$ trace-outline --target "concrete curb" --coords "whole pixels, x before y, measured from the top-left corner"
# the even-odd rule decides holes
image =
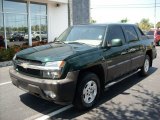
[[[0,69],[2,67],[11,66],[12,65],[12,61],[6,61],[4,62],[0,62]]]

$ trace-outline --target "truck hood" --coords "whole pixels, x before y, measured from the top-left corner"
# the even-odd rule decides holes
[[[89,50],[94,49],[99,47],[94,46],[90,46],[86,44],[57,44],[51,43],[53,44],[50,44],[34,47],[26,49],[21,51],[16,54],[17,58],[27,59],[30,60],[34,60],[43,62],[47,62],[63,60],[67,58],[75,55],[78,54],[85,52],[87,51],[85,50]]]

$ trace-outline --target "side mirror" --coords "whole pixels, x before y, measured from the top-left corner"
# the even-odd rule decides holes
[[[53,42],[57,40],[57,37],[55,37],[53,41]]]
[[[124,45],[122,44],[122,40],[120,39],[112,39],[111,42],[112,43],[107,46],[112,47],[116,47]]]

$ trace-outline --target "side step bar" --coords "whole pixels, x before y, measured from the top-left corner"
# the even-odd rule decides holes
[[[127,75],[127,76],[124,77],[119,79],[119,80],[114,81],[106,85],[105,86],[105,90],[106,90],[111,86],[119,82],[120,82],[125,79],[128,78],[133,75],[139,72],[140,70],[139,68],[138,70],[132,73]]]

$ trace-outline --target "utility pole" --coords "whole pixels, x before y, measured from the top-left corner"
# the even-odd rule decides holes
[[[156,30],[156,0],[155,0],[154,13],[154,27]]]

